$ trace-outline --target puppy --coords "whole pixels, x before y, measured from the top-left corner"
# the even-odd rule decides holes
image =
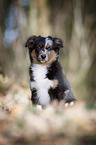
[[[59,62],[58,61],[59,51],[62,46],[63,48],[63,43],[61,39],[57,38],[53,38],[50,36],[46,37],[38,36],[32,36],[31,38],[30,36],[25,45],[25,47],[28,47],[30,60],[31,64],[29,68],[30,80],[31,98],[33,104],[38,104],[43,106],[41,107],[44,107],[48,105],[52,100],[56,99],[59,101],[63,99],[65,100],[65,102],[69,103],[76,100],[73,94],[72,89],[67,79],[63,73],[62,68]]]

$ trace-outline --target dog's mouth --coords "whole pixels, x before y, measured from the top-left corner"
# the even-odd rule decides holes
[[[48,62],[45,60],[40,60],[41,64],[42,63]]]

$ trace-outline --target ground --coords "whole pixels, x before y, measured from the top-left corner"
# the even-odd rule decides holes
[[[90,110],[86,108],[86,106],[84,102],[79,100],[72,106],[65,107],[63,102],[57,103],[56,101],[51,104],[46,108],[41,110],[41,109],[36,107],[31,104],[30,99],[30,90],[28,86],[20,84],[21,83],[15,83],[8,78],[7,77],[3,78],[4,77],[0,76],[0,145],[25,145],[23,144],[32,145],[60,145],[76,145],[95,145],[96,143],[96,110],[94,109]]]

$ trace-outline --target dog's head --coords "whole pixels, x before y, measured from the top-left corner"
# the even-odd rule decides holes
[[[25,47],[28,47],[29,51],[30,58],[31,62],[37,63],[40,64],[49,64],[56,60],[57,58],[58,60],[59,50],[62,46],[63,48],[63,43],[61,39],[57,38],[53,38],[50,36],[46,37],[36,36],[32,36],[31,38],[30,36],[25,45]]]

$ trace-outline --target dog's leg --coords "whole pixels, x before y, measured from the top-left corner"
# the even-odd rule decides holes
[[[37,103],[38,105],[37,94],[37,93],[35,89],[32,89],[31,92],[31,98],[32,104],[36,105]]]
[[[76,101],[76,100],[73,94],[72,89],[68,89],[64,91],[64,95],[63,96],[65,102],[66,108],[70,102],[70,106],[71,105],[75,104],[72,102]]]
[[[65,103],[69,103],[67,104],[65,105],[68,106],[68,104],[72,105],[70,104],[74,104],[70,102],[72,102],[76,101],[76,100],[72,91],[72,89],[69,82],[66,77],[67,76],[63,75],[63,79],[64,83],[63,86],[64,90],[65,90],[63,94],[63,98],[65,102]]]

